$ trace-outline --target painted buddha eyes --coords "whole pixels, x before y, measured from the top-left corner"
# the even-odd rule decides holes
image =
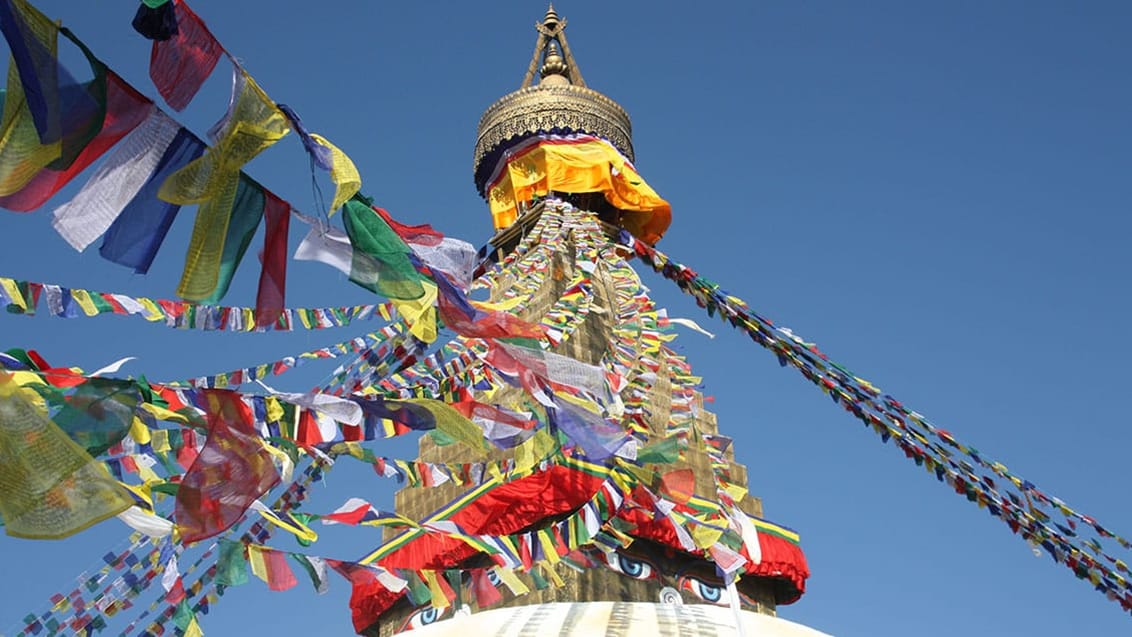
[[[407,631],[420,628],[436,622],[445,617],[447,614],[448,609],[438,609],[431,606],[428,606],[415,612],[408,618],[399,632]]]
[[[690,593],[703,601],[714,604],[723,604],[723,588],[713,585],[692,577],[683,577],[680,581],[680,589]]]
[[[488,580],[491,585],[498,588],[502,582],[502,581],[495,569],[489,569],[485,571]]]
[[[606,556],[606,563],[613,570],[634,579],[643,580],[654,578],[655,568],[647,562],[618,553],[615,553],[610,555]]]

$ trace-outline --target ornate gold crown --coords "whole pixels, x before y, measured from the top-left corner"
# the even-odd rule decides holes
[[[634,160],[631,123],[627,112],[617,103],[603,94],[587,87],[574,60],[564,33],[566,19],[560,19],[551,5],[543,21],[535,25],[539,35],[527,72],[519,89],[500,98],[485,111],[479,122],[474,157],[475,182],[478,191],[483,197],[488,178],[503,152],[514,143],[532,135],[543,133],[562,134],[583,133],[605,138],[630,160]],[[539,73],[538,85],[533,85],[536,69]]]

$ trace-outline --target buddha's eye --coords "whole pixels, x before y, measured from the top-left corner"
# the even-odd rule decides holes
[[[606,556],[607,565],[613,570],[634,579],[643,580],[654,578],[655,568],[647,562],[618,553],[615,553],[610,555]]]
[[[723,597],[723,589],[716,585],[710,584],[693,577],[683,577],[680,581],[680,586],[681,590],[689,592],[698,598],[706,602],[714,604],[724,604]]]
[[[486,572],[488,581],[492,586],[499,587],[502,581],[495,569],[488,569]]]
[[[445,609],[438,609],[431,606],[427,606],[416,611],[406,620],[400,632],[412,630],[426,626],[442,619],[447,615],[451,608]]]

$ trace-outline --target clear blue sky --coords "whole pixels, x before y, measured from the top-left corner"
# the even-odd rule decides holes
[[[839,2],[617,3],[564,1],[557,5],[586,81],[623,104],[633,117],[638,170],[672,204],[674,223],[659,248],[710,278],[981,451],[1120,533],[1132,534],[1125,465],[1129,443],[1127,372],[1132,181],[1132,5],[1122,2]],[[770,519],[800,530],[813,574],[806,597],[780,614],[837,635],[1129,634],[1132,618],[1008,532],[1004,525],[939,484],[746,338],[707,318],[669,283],[646,273],[658,302],[718,333],[714,341],[689,332],[676,341],[707,383],[723,431],[732,436]],[[480,244],[490,235],[489,216],[472,183],[472,150],[479,113],[521,81],[544,6],[537,2],[415,3],[192,0],[192,6],[274,100],[294,106],[309,127],[343,148],[362,170],[364,190],[403,221],[430,222],[448,234]],[[0,347],[35,347],[51,362],[93,368],[126,355],[141,357],[125,371],[165,381],[255,364],[347,338],[347,331],[254,335],[182,333],[124,318],[65,320],[0,315]],[[35,214],[0,213],[0,275],[159,298],[173,297],[192,215],[183,213],[149,277],[138,277],[89,253],[76,254],[51,230],[48,212],[62,197]],[[61,543],[0,539],[0,631],[8,630],[117,542],[126,528],[114,520]],[[348,585],[339,578],[321,599],[306,587],[270,594],[258,580],[231,592],[202,623],[207,635],[231,635],[250,628],[281,634],[349,634]],[[149,95],[148,46],[129,26],[134,3],[37,2],[69,26],[113,68]],[[303,210],[313,210],[306,159],[293,135],[250,165],[249,173]],[[364,303],[365,295],[324,265],[291,262],[290,305]],[[391,488],[367,469],[342,466],[309,509],[325,512],[352,494],[389,507]],[[224,111],[228,68],[224,62],[181,119],[201,134]],[[349,560],[380,539],[371,529],[327,533],[310,551]],[[258,269],[241,270],[227,302],[251,305]],[[280,387],[303,390],[333,367],[306,369]],[[413,447],[403,444],[377,452],[405,456]]]

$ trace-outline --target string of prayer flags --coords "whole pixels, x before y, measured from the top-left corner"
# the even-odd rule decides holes
[[[1046,495],[1027,480],[1010,472],[1003,464],[990,459],[927,420],[844,367],[831,361],[814,343],[807,342],[786,328],[781,328],[749,309],[746,303],[667,256],[622,231],[619,240],[656,271],[676,283],[712,315],[718,313],[723,320],[746,332],[756,343],[774,353],[781,366],[793,366],[835,402],[875,431],[885,443],[891,441],[909,458],[952,489],[1007,524],[1011,531],[1074,571],[1078,577],[1088,580],[1098,591],[1122,605],[1127,610],[1132,610],[1132,582],[1117,573],[1123,562],[1103,551],[1100,540],[1082,537],[1075,529],[1081,523],[1096,531],[1098,538],[1115,540],[1123,549],[1132,549],[1132,543],[1101,526],[1092,518],[1079,513],[1058,499]],[[1060,515],[1066,524],[1053,523],[1054,515]],[[956,460],[954,450],[966,457]],[[721,492],[727,492],[727,485],[721,482]],[[1004,479],[996,483],[991,474]]]
[[[348,326],[355,321],[371,320],[377,317],[392,321],[395,315],[392,303],[377,305],[369,304],[345,307],[307,308],[283,308],[271,323],[261,323],[256,321],[256,308],[207,305],[174,300],[156,299],[66,287],[46,283],[22,281],[0,276],[0,308],[16,314],[35,315],[43,304],[50,315],[60,318],[92,317],[109,314],[124,316],[139,316],[150,322],[159,322],[171,328],[211,331],[272,331],[314,330]]]
[[[183,0],[172,0],[176,29],[164,28],[170,37],[166,39],[156,38],[151,47],[149,74],[156,88],[166,102],[176,111],[181,111],[186,107],[212,72],[224,51],[208,28]]]

